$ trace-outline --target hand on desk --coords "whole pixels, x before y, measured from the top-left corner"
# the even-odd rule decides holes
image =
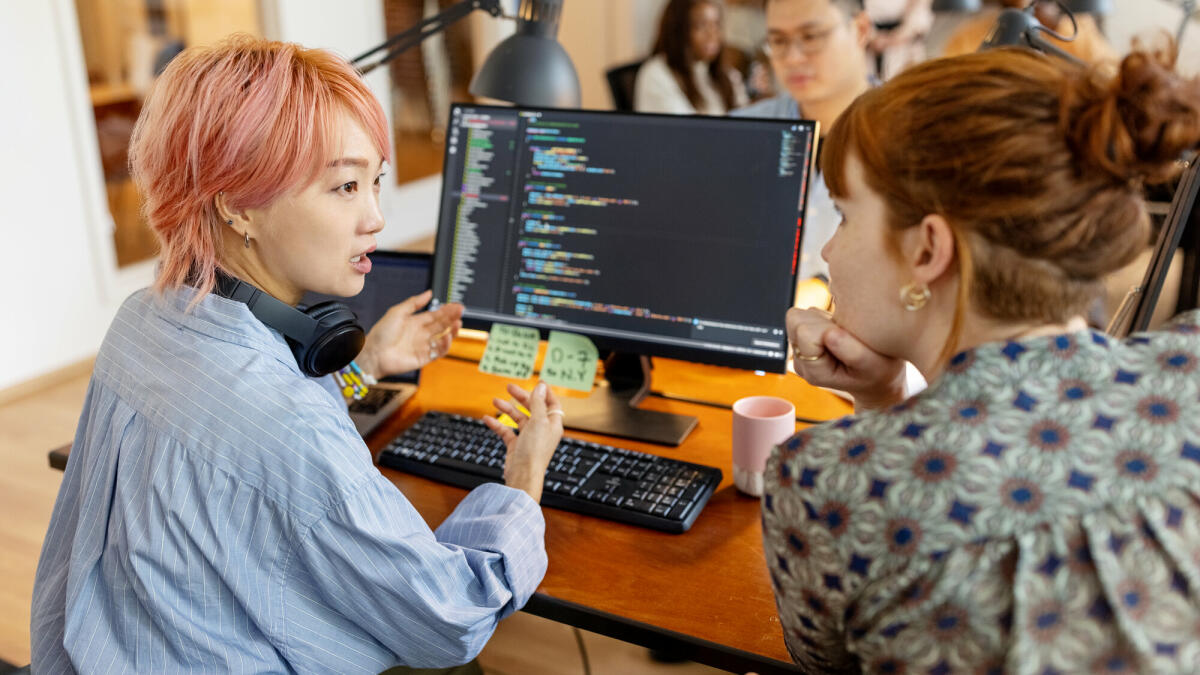
[[[463,305],[455,303],[446,304],[437,309],[417,315],[416,311],[428,303],[433,293],[427,290],[392,306],[369,332],[362,350],[356,359],[359,366],[366,372],[378,378],[413,371],[426,365],[445,354],[461,326]]]
[[[856,410],[883,408],[901,402],[905,397],[905,366],[903,360],[885,356],[873,350],[856,337],[835,323],[831,314],[823,310],[793,308],[787,312],[787,334],[794,353],[794,366],[798,375],[811,384],[847,392],[854,396]]]
[[[485,416],[484,421],[491,430],[500,436],[507,446],[507,452],[504,475],[506,485],[525,491],[536,501],[540,502],[545,472],[563,434],[563,419],[561,405],[546,383],[539,383],[530,393],[512,384],[507,386],[507,390],[514,400],[529,411],[528,415],[511,402],[497,398],[493,399],[496,408],[511,417],[518,425],[519,435],[493,417]]]

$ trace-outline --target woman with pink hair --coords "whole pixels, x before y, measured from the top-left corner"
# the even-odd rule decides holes
[[[523,606],[547,568],[539,501],[544,470],[562,432],[556,401],[543,384],[533,392],[511,391],[531,411],[519,439],[508,433],[507,485],[484,485],[471,492],[435,532],[373,464],[323,358],[310,358],[314,346],[285,326],[291,321],[315,320],[314,334],[328,335],[327,317],[294,308],[306,291],[345,296],[360,292],[383,221],[377,195],[389,148],[384,112],[355,70],[335,54],[239,36],[209,48],[189,48],[170,64],[151,92],[131,140],[131,168],[162,250],[155,286],[131,295],[118,312],[100,351],[37,572],[33,603],[33,668],[39,672],[378,672],[391,666],[446,667],[474,659],[501,618]],[[460,304],[415,314],[430,298],[428,291],[394,307],[373,327],[356,359],[364,371],[379,376],[420,368],[444,352],[461,323]]]

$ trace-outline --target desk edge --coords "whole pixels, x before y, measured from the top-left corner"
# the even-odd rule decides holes
[[[732,672],[742,673],[752,671],[765,675],[777,673],[802,673],[796,665],[622,617],[540,593],[534,594],[522,610],[531,614],[652,649],[665,651],[689,660]]]

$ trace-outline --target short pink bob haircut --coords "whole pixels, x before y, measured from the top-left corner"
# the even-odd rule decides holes
[[[229,209],[262,208],[282,195],[309,185],[336,152],[341,139],[337,124],[344,112],[359,120],[385,160],[391,160],[385,113],[356,70],[340,57],[327,51],[237,34],[212,46],[187,49],[171,61],[150,92],[132,135],[129,152],[131,173],[142,195],[144,215],[159,241],[161,261],[153,289],[160,293],[189,284],[199,289],[195,302],[213,289],[221,244],[221,228],[227,226],[218,213],[214,199],[223,192]]]

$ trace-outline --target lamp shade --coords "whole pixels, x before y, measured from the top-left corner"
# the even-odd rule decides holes
[[[563,0],[522,0],[518,15],[517,32],[503,41],[491,52],[471,82],[469,90],[472,94],[511,102],[520,105],[540,107],[578,108],[581,103],[581,89],[575,68],[566,52],[556,38]]]
[[[975,12],[981,10],[982,6],[981,0],[934,0],[932,6],[932,10],[936,12]]]
[[[472,80],[469,90],[472,94],[507,101],[520,105],[536,107],[578,108],[581,103],[581,89],[576,71],[568,55],[557,41],[518,33],[507,38],[495,48]]]

